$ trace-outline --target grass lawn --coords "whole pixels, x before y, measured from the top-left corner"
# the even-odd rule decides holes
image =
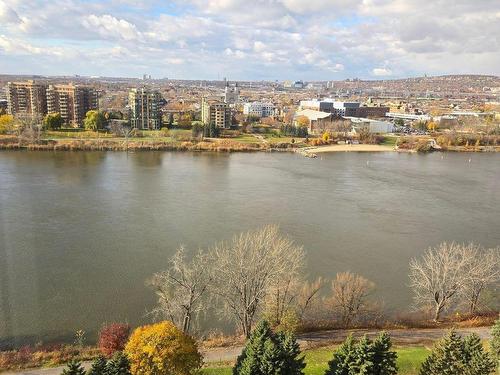
[[[396,143],[398,138],[397,136],[386,136],[385,135],[384,140],[381,144],[381,145],[390,146],[395,146]]]
[[[431,352],[424,347],[403,347],[395,349],[398,354],[398,366],[400,375],[417,375],[418,371],[420,365],[428,355]],[[323,348],[308,350],[305,352],[307,365],[305,369],[305,375],[323,375],[328,365],[328,361],[331,360],[334,349],[334,347],[325,347]],[[202,370],[203,375],[231,375],[231,367],[221,367],[216,365],[213,367],[208,367]]]
[[[233,138],[221,138],[224,139],[228,139],[236,142],[249,144],[254,143],[261,143],[261,140],[251,135],[246,134],[242,134],[237,137]]]
[[[296,140],[295,141],[295,143],[299,143],[304,142],[305,138],[295,137],[287,137],[289,136],[283,137],[273,136],[269,136],[265,138],[269,143],[273,144],[278,143],[291,143],[292,139]]]

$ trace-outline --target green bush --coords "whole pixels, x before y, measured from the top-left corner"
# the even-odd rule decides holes
[[[492,334],[492,339],[490,344],[492,355],[497,362],[497,366],[500,370],[500,319],[498,319],[493,326],[491,334]]]
[[[85,375],[85,370],[82,365],[80,361],[73,360],[68,363],[66,368],[63,370],[62,375]]]

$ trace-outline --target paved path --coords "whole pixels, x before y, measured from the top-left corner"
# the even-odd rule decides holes
[[[359,330],[334,330],[308,333],[299,335],[298,339],[300,344],[303,348],[333,344],[342,342],[347,336],[351,332],[356,338],[365,334],[370,337],[376,336],[381,330],[357,329]],[[391,329],[387,331],[396,345],[429,345],[444,335],[449,329]],[[234,346],[236,347],[216,348],[212,348],[202,351],[205,362],[234,361],[242,350],[242,346]],[[53,367],[55,368],[36,369],[2,373],[2,375],[60,375],[64,367]],[[478,328],[457,329],[457,332],[462,335],[466,335],[472,333],[476,333],[483,339],[487,339],[491,338],[489,327],[476,327]],[[86,368],[90,367],[90,362],[84,362]]]

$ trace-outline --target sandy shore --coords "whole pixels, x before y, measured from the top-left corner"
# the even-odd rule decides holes
[[[348,144],[350,145],[329,145],[325,146],[311,147],[307,148],[306,152],[311,153],[334,152],[379,152],[384,151],[382,152],[394,151],[394,147],[392,146],[379,145],[361,144],[352,144],[354,145]]]

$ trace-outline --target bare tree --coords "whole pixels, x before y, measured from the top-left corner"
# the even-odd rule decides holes
[[[359,314],[367,308],[368,304],[368,298],[373,291],[374,290],[375,284],[363,277],[349,272],[337,273],[335,280],[332,281],[332,289],[331,302],[334,309],[339,315],[342,326],[346,328],[350,326],[353,321],[358,318]]]
[[[171,259],[169,263],[169,268],[165,271],[155,274],[150,281],[150,285],[154,288],[158,299],[158,305],[152,312],[153,314],[170,320],[186,333],[190,332],[192,328],[192,322],[194,318],[203,308],[203,300],[211,281],[207,255],[200,251],[195,255],[191,261],[187,261],[184,247],[180,247]]]
[[[463,295],[468,305],[469,312],[472,314],[476,313],[481,293],[489,286],[500,281],[500,247],[492,249],[484,249],[483,247],[472,244],[463,247],[463,255],[466,262],[465,271],[465,279]]]
[[[439,321],[442,313],[458,296],[459,292],[463,289],[466,282],[467,259],[464,255],[464,247],[454,243],[449,244],[443,243],[436,248],[430,248],[426,251],[421,260],[412,259],[410,263],[410,285],[414,293],[414,300],[417,306],[422,307],[428,307],[433,306],[434,312],[434,321]]]
[[[299,294],[298,299],[298,315],[301,320],[303,320],[306,313],[314,302],[320,297],[320,293],[321,289],[325,286],[325,281],[320,276],[317,279],[311,282],[304,282]]]
[[[211,251],[214,281],[214,286],[213,290],[223,303],[224,312],[234,318],[245,336],[249,337],[253,323],[262,306],[261,305],[273,286],[277,285],[279,278],[284,276],[288,272],[293,274],[297,271],[289,268],[298,266],[302,257],[302,249],[294,245],[292,241],[281,235],[277,226],[269,225],[259,230],[246,232],[236,236],[231,241],[221,243],[215,246]],[[286,293],[282,287],[280,293]]]
[[[41,138],[42,122],[42,117],[39,115],[34,115],[23,113],[16,115],[15,124],[16,134],[18,139],[20,143],[27,143],[29,144],[38,143]]]

